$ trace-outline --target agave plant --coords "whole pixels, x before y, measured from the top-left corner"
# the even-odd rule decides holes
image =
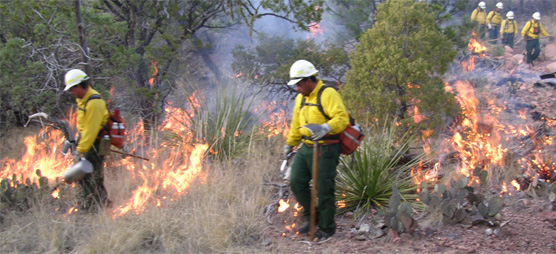
[[[365,214],[373,207],[387,206],[393,193],[393,186],[397,187],[401,200],[410,201],[417,198],[415,185],[409,171],[425,158],[424,152],[415,156],[408,162],[402,162],[402,158],[408,151],[416,136],[407,132],[398,137],[395,123],[390,125],[385,124],[382,128],[377,128],[371,133],[353,155],[340,158],[340,163],[338,169],[338,175],[336,179],[336,197],[346,205],[339,209],[338,213],[356,210],[356,216],[361,216]]]

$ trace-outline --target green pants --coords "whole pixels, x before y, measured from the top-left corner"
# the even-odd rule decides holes
[[[93,172],[87,175],[82,179],[77,182],[81,188],[81,197],[79,209],[84,211],[95,212],[100,208],[110,204],[104,184],[103,168],[104,160],[104,156],[99,156],[97,152],[99,148],[100,139],[97,139],[89,151],[83,155],[85,158],[93,164]]]
[[[514,34],[512,33],[504,33],[502,37],[502,44],[507,45],[512,48],[513,48],[514,42]]]
[[[478,24],[476,27],[477,38],[480,40],[484,40],[486,32],[485,29],[486,31],[486,25],[484,24]]]
[[[535,59],[537,59],[540,53],[540,46],[539,39],[530,39],[532,40],[528,40],[526,45],[527,55],[527,62],[528,64],[532,64]]]
[[[319,229],[327,233],[334,233],[336,229],[336,224],[334,218],[336,210],[335,201],[335,178],[337,174],[336,167],[339,161],[340,149],[339,144],[330,144],[332,145],[319,146],[318,168],[317,179],[317,196],[318,200],[316,210],[316,220],[318,223]],[[296,156],[292,165],[292,170],[290,178],[290,183],[292,191],[296,199],[303,206],[303,215],[308,221],[310,218],[310,210],[311,192],[309,184],[312,177],[312,165],[313,149],[304,144],[298,151]]]

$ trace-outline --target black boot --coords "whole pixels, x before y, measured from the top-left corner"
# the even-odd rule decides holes
[[[309,232],[310,228],[310,222],[308,222],[303,225],[297,228],[296,227],[296,232],[300,234],[307,234]]]

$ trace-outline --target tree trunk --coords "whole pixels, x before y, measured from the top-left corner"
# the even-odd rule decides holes
[[[90,77],[87,81],[88,85],[92,87],[92,77],[91,68],[89,64],[89,49],[86,42],[86,33],[83,21],[81,14],[81,8],[80,0],[74,0],[74,4],[77,26],[77,30],[79,41],[81,47],[82,63],[84,67],[84,72]]]

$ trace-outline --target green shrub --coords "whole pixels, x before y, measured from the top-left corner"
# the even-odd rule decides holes
[[[388,204],[389,200],[393,193],[393,186],[397,186],[401,200],[407,201],[416,199],[417,195],[415,193],[416,187],[410,174],[410,169],[415,166],[424,159],[424,154],[420,154],[416,156],[408,162],[402,162],[401,159],[408,151],[416,136],[407,132],[400,137],[396,136],[396,126],[393,122],[390,126],[376,127],[373,134],[369,135],[355,153],[351,156],[341,157],[338,169],[336,197],[346,205],[339,209],[339,213],[355,210],[357,216],[363,215],[368,212],[371,207],[381,207]]]

